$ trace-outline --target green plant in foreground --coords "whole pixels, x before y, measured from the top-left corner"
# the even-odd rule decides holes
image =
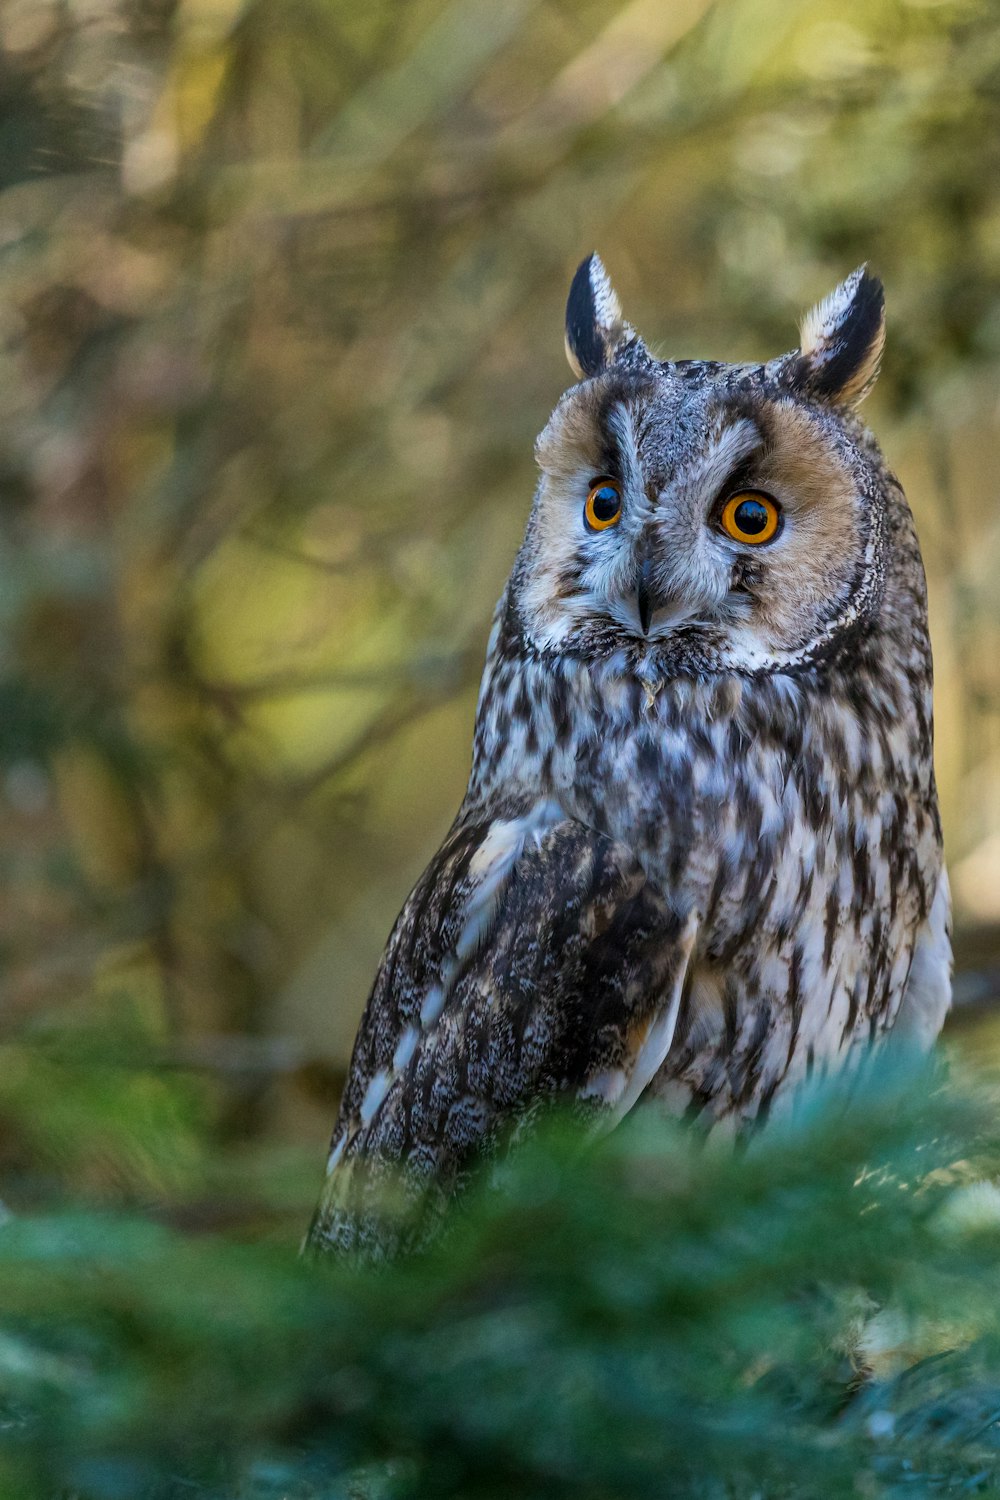
[[[993,1101],[980,1087],[885,1060],[868,1076],[813,1092],[741,1150],[722,1149],[646,1111],[583,1154],[577,1136],[559,1121],[465,1199],[447,1238],[429,1255],[375,1271],[296,1260],[285,1248],[182,1233],[142,1218],[76,1209],[7,1220],[0,1232],[0,1495],[101,1500],[178,1496],[593,1497],[1000,1493],[1000,1193],[988,1180],[1000,1162],[1000,1130]]]

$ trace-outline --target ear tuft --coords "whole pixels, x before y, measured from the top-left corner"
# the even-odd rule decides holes
[[[619,350],[635,337],[634,331],[624,319],[619,301],[599,256],[594,252],[579,265],[571,284],[566,311],[566,354],[571,367],[580,380],[598,374],[610,364]]]
[[[882,283],[861,266],[804,317],[800,330],[800,353],[793,363],[793,377],[796,384],[812,395],[835,404],[857,405],[870,390],[877,376],[885,340],[884,293]]]

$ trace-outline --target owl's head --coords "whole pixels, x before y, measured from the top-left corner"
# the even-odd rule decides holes
[[[877,610],[883,586],[886,506],[891,482],[876,446],[853,412],[875,379],[885,334],[882,285],[860,267],[802,321],[799,349],[760,366],[654,358],[628,323],[597,255],[582,263],[570,288],[566,325],[567,354],[579,382],[564,395],[536,443],[541,479],[509,596],[523,630],[536,651],[603,656],[624,650],[628,659],[690,665],[699,670],[768,671],[811,660],[842,633]]]

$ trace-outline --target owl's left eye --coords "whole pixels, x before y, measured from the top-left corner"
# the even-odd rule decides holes
[[[584,509],[585,522],[589,529],[596,531],[607,529],[617,524],[621,515],[622,503],[620,487],[616,481],[609,479],[600,479],[594,483],[587,497]]]
[[[727,500],[720,517],[721,528],[732,540],[751,545],[760,545],[773,539],[778,532],[781,522],[781,511],[776,501],[765,492],[748,490],[734,494]]]

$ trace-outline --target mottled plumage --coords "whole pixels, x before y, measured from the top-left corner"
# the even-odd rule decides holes
[[[906,497],[853,409],[874,381],[883,343],[882,287],[860,269],[803,321],[799,350],[761,366],[654,360],[623,317],[601,263],[593,256],[576,273],[567,312],[567,350],[580,382],[562,398],[536,446],[542,474],[524,541],[496,615],[480,697],[470,786],[451,833],[401,912],[360,1027],[312,1242],[379,1253],[399,1243],[380,1207],[387,1185],[430,1211],[418,1240],[478,1155],[492,1150],[548,1099],[571,1100],[589,1117],[613,1123],[643,1095],[712,1125],[751,1123],[812,1070],[832,1067],[897,1025],[926,1046],[937,1034],[950,998],[949,904],[933,775],[931,665],[922,564]],[[727,500],[761,495],[780,521],[764,545],[734,540],[721,520]],[[620,513],[606,525],[583,508],[599,480],[620,497]]]

